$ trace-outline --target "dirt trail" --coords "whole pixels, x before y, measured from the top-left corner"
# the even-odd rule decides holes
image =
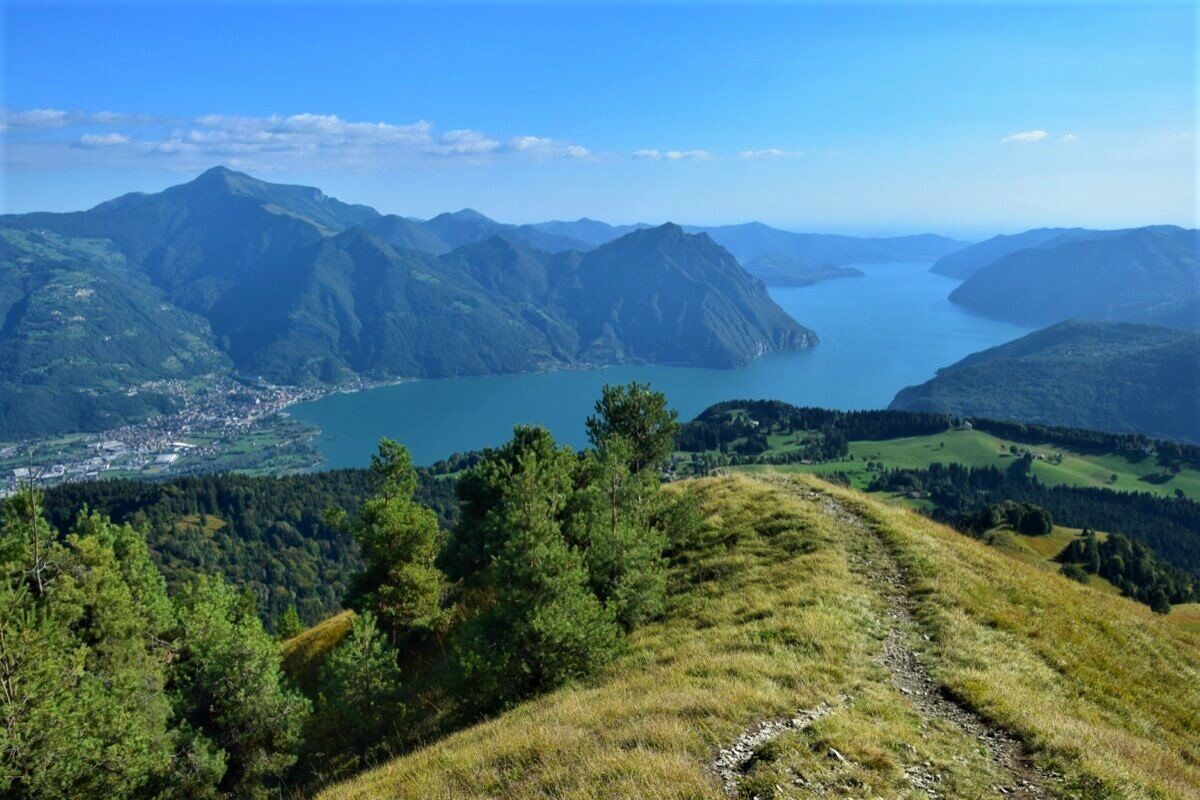
[[[894,686],[911,701],[918,712],[927,719],[947,721],[978,741],[1005,780],[992,788],[1000,795],[1023,800],[1052,800],[1056,795],[1047,788],[1060,779],[1036,765],[1019,739],[941,692],[920,660],[912,644],[922,636],[913,614],[909,587],[903,573],[878,532],[872,526],[827,494],[793,485],[789,487],[855,532],[852,566],[886,602],[888,632],[880,663],[888,670]],[[789,731],[801,730],[835,711],[837,707],[828,703],[798,712],[792,717],[758,723],[719,752],[711,767],[730,796],[737,796],[740,781],[759,746]],[[933,798],[943,797],[934,765],[927,763],[906,768],[907,781]],[[845,705],[849,698],[841,697],[840,704]]]
[[[994,788],[1002,795],[1023,800],[1047,800],[1056,796],[1046,788],[1055,782],[1055,777],[1034,764],[1023,744],[1009,733],[941,692],[918,657],[912,643],[921,636],[913,614],[908,582],[880,535],[872,526],[828,495],[806,489],[805,498],[820,505],[826,512],[861,535],[854,537],[859,547],[852,555],[857,563],[853,565],[870,583],[885,601],[889,618],[888,633],[881,662],[888,670],[897,689],[909,698],[920,714],[928,718],[948,721],[979,741],[986,750],[997,769],[1007,780]],[[936,777],[928,767],[918,766],[906,771],[913,784],[936,796]]]

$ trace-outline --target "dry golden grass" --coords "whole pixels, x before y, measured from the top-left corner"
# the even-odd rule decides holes
[[[1173,607],[1171,613],[1168,617],[1169,621],[1194,633],[1200,634],[1200,602],[1181,604]]]
[[[717,543],[674,570],[667,618],[634,633],[627,654],[591,682],[561,689],[414,751],[323,792],[321,798],[455,798],[720,798],[723,790],[707,769],[717,750],[756,722],[831,701],[839,709],[803,732],[791,733],[762,749],[742,788],[764,797],[807,797],[816,785],[828,797],[926,798],[905,776],[905,768],[929,762],[942,798],[994,797],[1001,779],[977,741],[947,723],[921,717],[877,662],[885,632],[883,600],[850,568],[854,533],[796,495],[796,487],[821,487],[874,523],[916,582],[920,620],[932,637],[926,657],[932,674],[984,713],[1017,731],[1072,783],[1071,797],[1195,798],[1199,787],[1200,638],[1154,616],[1142,606],[1103,594],[1011,557],[912,514],[802,476],[726,477],[689,482],[683,489],[698,494]],[[828,757],[830,746],[845,755],[845,764]]]

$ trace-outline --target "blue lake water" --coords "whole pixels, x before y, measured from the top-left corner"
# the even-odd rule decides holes
[[[866,277],[828,281],[809,287],[772,289],[773,298],[798,321],[817,332],[822,342],[810,351],[767,355],[745,368],[730,370],[653,366],[621,366],[596,369],[409,382],[352,393],[333,395],[291,408],[293,416],[322,429],[316,441],[327,468],[365,465],[383,435],[406,444],[418,463],[425,464],[458,452],[503,443],[516,423],[535,423],[549,428],[559,440],[577,446],[585,445],[584,422],[604,384],[637,380],[665,393],[684,421],[715,402],[733,399],[776,399],[796,404],[846,409],[885,408],[900,388],[930,379],[937,370],[973,352],[1016,338],[1030,329],[969,314],[945,299],[958,282],[928,272],[929,264],[861,265]]]

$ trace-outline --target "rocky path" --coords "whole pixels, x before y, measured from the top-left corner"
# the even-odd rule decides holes
[[[805,498],[820,505],[830,515],[860,535],[853,538],[859,546],[852,555],[855,567],[886,602],[888,633],[881,661],[898,690],[909,698],[919,713],[930,719],[947,721],[979,741],[1005,781],[993,788],[1000,794],[1022,800],[1047,800],[1055,795],[1046,788],[1054,783],[1054,776],[1034,764],[1023,744],[1005,730],[991,723],[971,709],[946,696],[934,682],[919,658],[913,644],[921,635],[913,614],[908,582],[877,530],[830,496],[808,490]],[[906,773],[913,784],[936,796],[936,776],[929,764],[910,768]]]
[[[1048,789],[1058,778],[1034,764],[1023,744],[1011,734],[941,692],[918,657],[914,643],[922,637],[913,614],[908,582],[877,530],[829,495],[816,491],[792,486],[803,498],[822,507],[825,512],[858,534],[851,555],[853,567],[885,601],[887,636],[880,662],[887,669],[895,686],[925,719],[947,721],[978,741],[1005,780],[992,788],[1000,795],[1023,800],[1049,800],[1057,795]],[[737,796],[739,782],[758,747],[787,732],[805,728],[836,710],[835,705],[827,704],[798,712],[791,717],[763,722],[749,729],[719,753],[711,767],[729,795]],[[927,762],[906,769],[907,781],[933,798],[941,798],[935,766]]]
[[[790,731],[801,730],[831,713],[835,707],[827,703],[814,708],[801,711],[791,717],[763,722],[747,730],[731,744],[720,751],[711,768],[721,781],[727,794],[736,797],[738,790],[738,783],[757,749],[762,745]]]

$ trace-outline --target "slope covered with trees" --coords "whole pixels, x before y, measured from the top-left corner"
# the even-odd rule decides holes
[[[591,361],[642,361],[727,367],[740,366],[767,352],[807,348],[818,342],[815,334],[793,321],[768,295],[762,283],[746,274],[731,255],[705,235],[688,235],[679,226],[668,224],[659,228],[636,231],[586,254],[562,294],[564,307],[577,324],[584,358]]]
[[[826,280],[853,277],[862,277],[865,273],[852,267],[827,264],[817,264],[802,262],[794,258],[774,253],[766,253],[744,262],[745,270],[768,285],[781,286],[807,286]]]
[[[201,573],[217,574],[233,586],[254,596],[265,623],[275,627],[286,610],[295,608],[306,625],[337,611],[354,572],[361,566],[361,554],[348,533],[329,522],[324,513],[332,507],[354,510],[369,491],[370,481],[368,470],[353,469],[280,477],[255,477],[233,474],[217,474],[155,482],[117,480],[64,484],[45,491],[43,502],[46,520],[61,538],[69,532],[78,509],[87,507],[121,524],[131,524],[144,533],[153,559],[173,592]],[[446,473],[473,462],[468,456],[460,462],[445,462],[418,470],[416,495],[423,504],[434,509],[443,528],[454,525],[458,512],[453,480]]]
[[[977,416],[1123,433],[1135,433],[1200,442],[1200,337],[1196,333],[1145,325],[1072,321],[1055,325],[999,346],[973,354],[942,370],[927,383],[901,390],[890,405],[891,409],[948,413],[957,416]]]
[[[468,467],[457,487],[464,511],[448,535],[434,510],[417,502],[419,479],[405,448],[384,439],[349,509],[326,506],[324,525],[353,539],[362,556],[343,598],[356,611],[331,654],[315,670],[311,703],[282,675],[280,645],[267,635],[255,612],[255,597],[198,570],[168,586],[140,532],[91,511],[80,512],[66,537],[55,535],[34,489],[16,494],[0,511],[0,789],[15,797],[264,797],[347,770],[430,731],[450,729],[537,693],[586,677],[618,655],[628,632],[663,613],[667,557],[691,535],[687,505],[664,496],[659,479],[676,424],[663,396],[637,384],[607,388],[588,424],[594,447],[581,453],[557,445],[546,430],[519,426],[509,444],[455,464]],[[279,627],[293,632],[299,622],[291,609]],[[97,486],[132,502],[128,487]],[[254,499],[242,491],[233,504]]]
[[[981,314],[1024,324],[1045,325],[1073,319],[1133,321],[1193,328],[1200,324],[1200,317],[1196,317],[1198,289],[1197,259],[1200,252],[1200,232],[1171,226],[1154,226],[1074,238],[1058,237],[1040,246],[1018,250],[997,259],[975,272],[949,296],[951,301]]]
[[[167,303],[164,295],[105,240],[68,238],[46,231],[0,228],[0,440],[81,428],[93,430],[120,425],[124,420],[172,410],[176,402],[162,384],[166,381],[187,381],[209,374],[227,374],[231,362],[219,349],[204,318]]]

